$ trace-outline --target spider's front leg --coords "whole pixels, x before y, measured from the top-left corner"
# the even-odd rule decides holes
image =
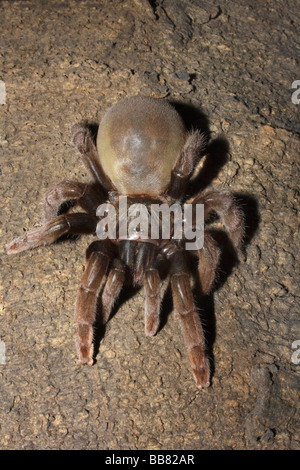
[[[115,258],[112,263],[102,295],[102,324],[104,325],[108,320],[114,305],[119,296],[125,280],[126,268],[120,259]]]
[[[155,266],[149,268],[145,271],[144,278],[144,284],[145,306],[145,333],[147,336],[151,336],[155,335],[159,327],[160,317],[161,295],[160,290],[161,286],[161,282],[158,270]]]
[[[75,319],[77,326],[77,347],[79,359],[82,364],[93,365],[93,327],[95,320],[98,295],[102,288],[106,278],[106,274],[108,269],[112,254],[111,245],[106,241],[96,241],[89,247],[87,264],[79,285],[75,308]]]
[[[205,340],[202,326],[195,304],[192,291],[190,277],[186,262],[184,251],[178,251],[171,257],[171,285],[174,303],[175,315],[180,323],[183,336],[187,347],[192,368],[193,375],[198,388],[208,387],[210,384],[210,371],[209,362],[206,356],[205,345]]]

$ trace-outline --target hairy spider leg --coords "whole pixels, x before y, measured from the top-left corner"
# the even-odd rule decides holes
[[[78,205],[90,214],[95,215],[97,208],[103,201],[99,192],[89,184],[75,181],[63,180],[50,190],[46,194],[44,202],[44,213],[45,221],[47,221],[56,216],[57,216],[63,204],[71,201],[73,205]]]
[[[103,286],[106,279],[106,275],[111,259],[110,250],[106,241],[96,241],[91,244],[88,250],[89,252],[86,266],[83,275],[79,284],[75,308],[75,319],[77,326],[77,348],[80,364],[93,365],[93,354],[94,350],[93,343],[93,327],[96,317],[97,297]]]
[[[102,295],[102,316],[101,320],[103,325],[107,322],[111,313],[113,307],[118,298],[124,283],[125,279],[126,272],[126,268],[123,262],[119,259],[115,258],[112,263]]]
[[[206,221],[214,211],[219,217],[226,230],[236,252],[240,260],[244,260],[245,256],[242,249],[242,244],[245,231],[243,214],[237,204],[233,195],[225,191],[218,191],[208,190],[194,197],[190,202],[193,204],[199,203],[204,204],[204,217]]]
[[[113,184],[110,179],[105,173],[100,162],[97,149],[95,144],[90,130],[86,121],[83,120],[75,123],[71,126],[72,140],[74,145],[78,150],[80,152],[81,158],[85,166],[91,175],[95,182],[99,183],[101,187],[107,191],[116,190]]]
[[[15,254],[26,250],[32,248],[53,243],[54,242],[63,235],[68,234],[92,234],[96,231],[97,218],[85,213],[74,213],[70,214],[64,214],[53,218],[47,222],[40,228],[29,231],[24,235],[15,239],[10,243],[6,247],[8,254]]]
[[[212,236],[209,232],[205,231],[204,234],[204,243],[202,249],[198,250],[197,254],[199,259],[198,266],[198,273],[202,292],[204,295],[209,294],[213,286],[216,276],[217,268],[219,263],[220,255],[220,250],[217,246]]]
[[[181,199],[185,194],[188,182],[194,170],[196,165],[200,159],[205,146],[205,137],[198,129],[189,134],[177,161],[171,173],[171,181],[166,193],[169,196],[175,199]]]
[[[155,266],[149,268],[145,271],[144,278],[144,285],[145,307],[145,333],[147,336],[151,336],[155,335],[159,327],[160,319],[161,297],[161,281],[158,270]]]
[[[171,274],[170,278],[174,305],[175,315],[180,324],[183,336],[188,352],[194,378],[198,388],[208,387],[210,383],[210,371],[209,362],[206,356],[204,334],[200,319],[195,304],[192,291],[190,279],[190,274],[186,263],[185,256],[183,251],[177,251],[171,259]]]

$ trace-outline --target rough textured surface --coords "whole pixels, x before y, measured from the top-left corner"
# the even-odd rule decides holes
[[[4,449],[299,449],[299,366],[292,361],[292,343],[299,338],[299,274],[297,237],[299,201],[299,106],[292,103],[292,81],[299,79],[299,2],[285,0],[269,1],[206,1],[170,0],[92,1],[3,1],[0,6],[1,40],[1,79],[6,83],[7,103],[1,106],[1,296],[0,339],[6,345],[6,362],[0,365],[1,388],[0,447]],[[167,298],[164,304],[163,327],[154,339],[144,338],[142,293],[124,295],[100,345],[97,363],[92,368],[78,366],[74,343],[73,307],[77,284],[84,267],[84,255],[89,239],[69,241],[8,258],[3,247],[13,238],[39,224],[44,192],[63,178],[85,180],[87,175],[70,143],[69,124],[80,117],[98,123],[108,107],[122,98],[137,93],[168,98],[175,101],[189,124],[209,130],[211,141],[209,154],[195,186],[210,184],[226,187],[238,194],[247,216],[247,262],[233,266],[228,256],[223,259],[219,282],[213,295],[199,302],[206,323],[207,337],[214,365],[212,387],[202,392],[197,391],[192,379],[187,356]]]

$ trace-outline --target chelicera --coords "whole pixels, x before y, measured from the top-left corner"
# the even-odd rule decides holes
[[[171,205],[175,202],[182,204],[186,201],[186,189],[196,165],[203,155],[204,139],[200,131],[188,132],[178,112],[165,100],[137,96],[123,100],[109,109],[102,119],[98,131],[96,145],[91,131],[86,121],[77,122],[72,127],[72,140],[93,180],[89,183],[62,181],[46,194],[44,205],[45,222],[41,227],[31,231],[7,244],[7,251],[11,254],[54,242],[65,234],[95,234],[98,221],[97,208],[106,201],[118,210],[120,196],[127,196],[130,204],[142,203],[148,208],[154,203]],[[105,324],[125,282],[130,278],[133,285],[144,286],[145,304],[145,333],[149,336],[155,335],[159,327],[162,295],[160,269],[161,263],[167,263],[175,313],[180,325],[189,356],[193,375],[198,388],[208,387],[210,383],[210,368],[207,356],[204,333],[193,295],[189,262],[190,257],[198,258],[198,274],[203,295],[208,294],[212,287],[219,261],[220,250],[209,230],[205,229],[203,247],[188,251],[184,248],[186,239],[175,239],[172,235],[167,239],[142,238],[138,236],[120,239],[117,234],[115,238],[97,239],[92,242],[87,251],[87,264],[78,288],[75,310],[75,319],[77,326],[77,347],[79,359],[82,364],[92,365],[94,361],[93,330],[97,314],[101,315],[101,322]],[[212,213],[217,213],[238,255],[242,255],[242,242],[244,230],[243,216],[232,195],[224,190],[207,189],[196,195],[188,202],[193,205],[204,204],[204,219],[208,220]],[[85,212],[70,212],[68,202],[80,206]],[[101,312],[97,312],[97,300],[100,295]]]

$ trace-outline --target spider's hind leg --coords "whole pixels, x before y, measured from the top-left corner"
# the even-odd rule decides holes
[[[205,136],[198,129],[188,134],[186,141],[175,165],[171,173],[171,181],[166,194],[176,199],[180,199],[184,196],[188,182],[194,171],[196,165],[202,156],[205,145]]]
[[[83,183],[74,181],[64,180],[59,183],[53,188],[46,193],[44,204],[44,212],[45,222],[58,215],[60,210],[65,203],[72,203],[81,206],[83,209],[92,214],[96,214],[97,207],[101,204],[102,200],[101,195],[93,187],[93,186],[87,183]]]
[[[105,173],[100,162],[97,149],[89,126],[87,122],[83,120],[74,123],[71,127],[72,139],[74,145],[80,153],[82,162],[85,166],[89,172],[95,182],[99,184],[104,190],[109,191],[116,189],[109,178]]]

